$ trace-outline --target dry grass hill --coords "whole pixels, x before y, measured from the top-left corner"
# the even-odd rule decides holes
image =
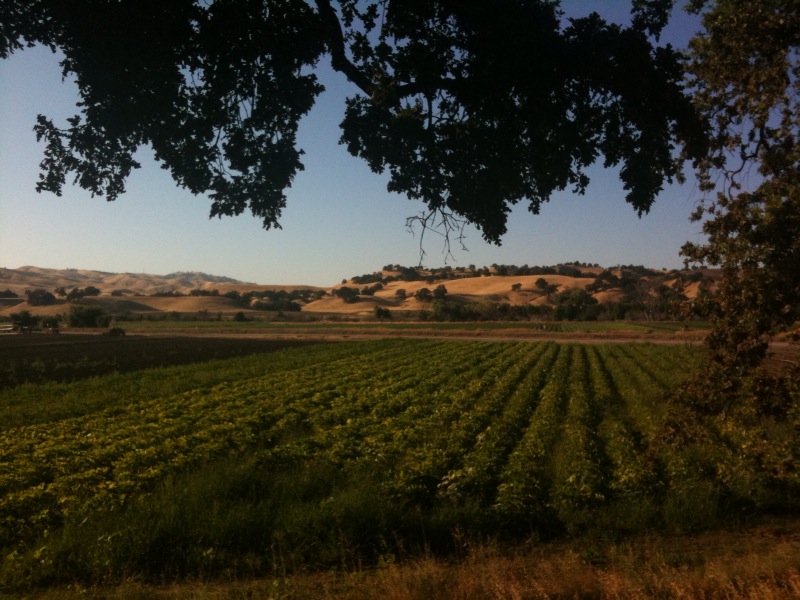
[[[68,311],[64,294],[76,289],[96,288],[100,295],[82,298],[77,302],[101,305],[108,314],[148,315],[153,316],[165,313],[230,315],[239,311],[276,310],[300,311],[318,316],[327,314],[374,315],[379,308],[411,315],[432,309],[431,294],[445,298],[449,307],[472,307],[473,312],[479,307],[488,316],[487,307],[521,307],[533,314],[559,303],[573,290],[584,290],[600,307],[623,306],[645,310],[674,311],[679,302],[693,299],[704,285],[712,285],[715,275],[713,271],[656,271],[639,267],[626,266],[604,269],[598,266],[575,263],[550,267],[494,266],[490,268],[449,268],[429,270],[388,265],[381,271],[348,279],[331,288],[297,285],[260,285],[197,272],[182,272],[165,275],[114,273],[75,269],[58,270],[30,266],[0,269],[0,318],[25,309],[37,315],[55,315]],[[43,304],[28,303],[26,292],[42,289],[55,295],[55,302]],[[274,304],[276,293],[284,304]],[[499,308],[505,316],[509,311]]]

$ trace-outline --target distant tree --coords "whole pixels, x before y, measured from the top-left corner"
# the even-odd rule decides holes
[[[511,289],[513,292],[517,292],[521,291],[522,287],[522,284],[520,283],[514,283],[516,284],[512,284]]]
[[[83,292],[85,296],[98,296],[101,294],[101,290],[96,287],[92,286],[86,286],[88,287],[84,288]]]
[[[590,293],[583,289],[578,288],[574,288],[558,294],[554,297],[554,318],[557,320],[596,320],[599,310],[598,301],[592,297]]]
[[[62,286],[55,289],[54,292],[55,295],[62,298],[66,297],[67,293],[66,288]]]
[[[39,317],[32,315],[28,310],[24,310],[18,313],[12,313],[10,316],[12,324],[16,327],[23,333],[30,332],[39,322]]]
[[[115,297],[119,297],[124,296],[124,292],[121,290],[117,290],[112,290],[111,295],[111,296]]]
[[[18,298],[19,296],[18,294],[9,289],[7,289],[3,291],[0,291],[0,298]]]
[[[536,288],[544,295],[549,296],[553,294],[557,291],[559,286],[555,284],[550,284],[543,278],[538,278],[535,283]]]
[[[70,327],[107,327],[110,322],[111,318],[99,305],[71,305],[67,320]]]
[[[239,311],[235,313],[233,317],[233,321],[238,322],[244,322],[248,321],[248,319],[243,311]]]
[[[335,289],[333,293],[347,303],[354,303],[358,301],[359,291],[358,289],[353,288],[346,286],[342,286]]]
[[[430,302],[434,299],[433,294],[427,287],[423,287],[419,289],[413,294],[415,299],[421,302]]]
[[[73,302],[78,300],[84,297],[85,293],[82,289],[75,287],[69,291],[65,299],[69,302]]]
[[[660,284],[649,294],[648,310],[649,314],[656,320],[661,320],[670,319],[675,320],[680,318],[682,314],[682,310],[687,298],[684,294],[677,290],[664,284]]]
[[[399,280],[410,282],[419,280],[421,278],[419,272],[418,268],[399,266],[398,264],[399,276]]]
[[[602,271],[595,277],[595,281],[587,287],[588,290],[593,292],[606,290],[622,286],[621,285],[621,280],[611,271],[607,269]]]
[[[557,270],[558,274],[570,277],[582,277],[583,274],[581,270],[571,265],[558,265]]]
[[[396,299],[402,301],[406,299],[407,297],[407,292],[406,290],[401,288],[396,290],[395,295]]]
[[[376,305],[374,308],[374,316],[380,320],[387,319],[391,318],[391,311],[387,308]]]
[[[376,292],[381,290],[384,287],[382,282],[378,282],[373,285],[365,287],[359,292],[363,295],[373,296]]]
[[[42,306],[54,304],[56,300],[54,294],[43,289],[36,289],[34,290],[26,290],[27,302],[32,306]]]
[[[439,284],[433,291],[432,295],[434,300],[444,300],[448,293],[447,289],[444,284]]]

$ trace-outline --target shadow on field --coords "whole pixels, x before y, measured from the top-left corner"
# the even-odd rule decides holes
[[[37,383],[45,381],[68,382],[116,372],[128,372],[157,367],[207,361],[276,351],[288,348],[323,343],[319,341],[299,340],[239,339],[208,337],[142,337],[136,336],[114,337],[85,334],[70,334],[54,335],[33,334],[29,335],[0,335],[0,390],[24,383]]]

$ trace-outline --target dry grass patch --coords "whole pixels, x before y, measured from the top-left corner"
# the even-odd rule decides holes
[[[800,523],[791,522],[788,526],[758,528],[740,532],[722,532],[693,537],[665,538],[658,537],[638,538],[619,544],[584,541],[532,546],[504,552],[492,546],[464,547],[461,557],[447,560],[430,556],[397,563],[388,558],[388,563],[379,568],[289,576],[267,580],[196,583],[165,586],[148,586],[130,582],[115,588],[46,590],[28,597],[38,600],[70,599],[75,598],[119,600],[159,599],[226,600],[257,598],[280,600],[318,599],[329,600],[521,600],[583,598],[641,600],[652,598],[722,600],[771,600],[800,598]]]

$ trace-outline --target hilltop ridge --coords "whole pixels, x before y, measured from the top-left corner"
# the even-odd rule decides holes
[[[506,265],[430,268],[387,265],[378,271],[343,279],[340,284],[327,288],[297,285],[262,285],[200,272],[176,272],[165,275],[108,272],[76,269],[49,269],[31,266],[0,270],[0,316],[9,316],[13,311],[30,310],[38,314],[60,314],[68,311],[68,301],[99,304],[111,314],[152,315],[156,313],[201,314],[231,314],[246,309],[252,316],[271,311],[315,313],[319,318],[325,314],[373,315],[383,319],[395,313],[439,320],[492,320],[542,318],[565,320],[623,319],[680,319],[682,305],[694,299],[703,289],[713,287],[717,272],[709,269],[677,270],[656,270],[634,265],[620,265],[609,268],[577,262],[550,266]],[[46,292],[54,298],[44,304],[26,301],[31,290]]]

